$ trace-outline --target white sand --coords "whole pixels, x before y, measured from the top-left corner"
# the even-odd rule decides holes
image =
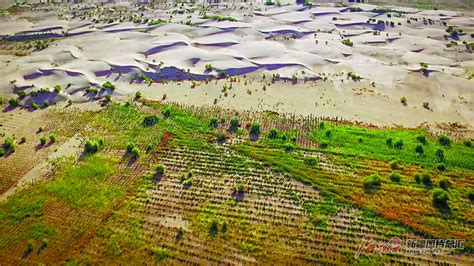
[[[5,98],[13,97],[15,90],[23,88],[28,92],[60,84],[64,89],[69,82],[73,85],[68,89],[51,100],[82,102],[92,100],[83,92],[88,86],[96,87],[110,79],[116,86],[115,95],[131,95],[139,89],[146,97],[160,100],[165,92],[168,100],[199,105],[213,105],[215,98],[220,106],[242,109],[272,110],[334,117],[338,116],[381,125],[401,124],[413,127],[421,123],[460,122],[470,130],[474,129],[473,101],[474,81],[466,79],[474,69],[474,57],[461,42],[474,40],[468,35],[474,31],[474,21],[470,14],[443,10],[433,11],[421,11],[411,8],[392,8],[409,12],[400,16],[369,12],[377,6],[360,4],[365,12],[351,12],[346,8],[337,7],[269,6],[253,6],[261,11],[251,11],[246,4],[244,9],[212,8],[208,13],[234,16],[238,22],[201,19],[196,8],[194,13],[174,14],[171,23],[152,26],[130,22],[94,23],[88,20],[58,20],[58,12],[72,18],[61,6],[52,7],[48,12],[35,11],[0,19],[1,35],[26,34],[33,32],[70,33],[69,37],[57,40],[46,49],[21,57],[3,52],[0,56],[0,94]],[[191,82],[146,85],[142,82],[131,82],[143,73],[164,78],[180,69],[200,77],[212,78],[222,73],[247,74],[247,86],[242,77],[225,98],[222,93],[223,80],[205,85],[199,82],[197,88],[191,89]],[[441,22],[463,29],[468,34],[461,35],[457,45],[446,47],[451,41]],[[298,84],[293,85],[289,82],[278,81],[263,91],[262,75],[266,75],[267,84],[274,73],[284,78],[298,77]],[[135,11],[147,18],[169,20],[171,13],[166,10]],[[388,26],[376,36],[372,25],[366,23],[371,19],[395,22],[394,27]],[[357,82],[346,78],[349,71],[361,76],[362,80]],[[428,64],[429,77],[423,76],[420,70],[422,62]],[[408,97],[409,105],[403,108],[399,99],[403,96]],[[354,42],[353,48],[342,44],[342,40],[349,38]],[[430,102],[432,112],[422,108],[422,102]],[[303,78],[320,78],[326,80],[304,82]],[[121,3],[131,13],[138,9]],[[423,23],[424,18],[434,20],[433,25]],[[195,26],[179,24],[190,20]],[[212,71],[206,71],[206,64],[212,64]],[[419,19],[408,24],[409,17]]]

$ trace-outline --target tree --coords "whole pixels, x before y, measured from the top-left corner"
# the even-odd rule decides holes
[[[260,129],[261,125],[258,122],[254,122],[254,124],[253,122],[250,128],[250,134],[254,134],[256,135],[260,134]]]
[[[449,137],[445,135],[440,135],[438,138],[438,142],[443,146],[449,146],[451,145],[451,141]]]
[[[446,177],[441,177],[439,181],[439,185],[442,189],[447,190],[450,185],[449,179]]]
[[[370,175],[364,177],[363,183],[364,187],[366,190],[370,190],[380,188],[381,184],[381,178],[379,174],[377,173]]]
[[[237,129],[239,126],[239,121],[237,117],[235,117],[231,119],[230,124],[230,128],[233,130]]]
[[[428,173],[423,173],[421,177],[421,179],[422,183],[426,185],[426,186],[430,186],[431,184],[431,175]]]
[[[448,207],[449,195],[445,190],[439,188],[435,188],[432,193],[432,197],[434,205],[440,208],[446,208]]]
[[[218,119],[216,118],[211,118],[210,121],[210,126],[214,128],[217,128],[218,124]]]
[[[389,175],[391,176],[389,176],[392,181],[398,183],[399,183],[401,179],[401,175],[396,171],[394,171]]]
[[[418,154],[422,155],[424,154],[424,150],[422,145],[417,145],[415,149],[415,150]]]
[[[277,129],[273,128],[272,128],[269,133],[268,136],[269,139],[273,139],[277,138],[278,133]]]
[[[158,116],[154,115],[149,115],[144,118],[143,123],[145,127],[150,127],[155,125],[159,120]]]
[[[165,169],[164,165],[160,164],[158,164],[155,168],[156,174],[161,175],[163,175],[165,170]]]
[[[443,150],[439,149],[437,149],[436,153],[436,157],[437,156],[439,161],[442,162],[445,160],[444,154]]]
[[[399,141],[395,142],[394,147],[395,148],[399,150],[400,150],[402,149],[404,144],[402,140],[397,140]]]

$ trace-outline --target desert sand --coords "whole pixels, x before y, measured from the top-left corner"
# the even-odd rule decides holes
[[[289,5],[275,6],[240,4],[222,4],[218,6],[180,6],[169,9],[158,9],[122,3],[118,5],[83,5],[40,7],[26,12],[6,13],[0,18],[2,42],[7,48],[0,55],[0,94],[5,101],[23,91],[27,95],[20,100],[24,108],[30,108],[32,101],[41,104],[45,99],[51,104],[70,101],[74,104],[98,100],[111,93],[113,98],[131,97],[139,90],[145,98],[197,105],[216,106],[241,110],[268,110],[347,119],[383,126],[400,125],[413,128],[422,124],[439,128],[441,124],[457,124],[465,134],[472,136],[474,128],[473,96],[474,88],[474,56],[469,43],[473,43],[474,19],[470,14],[459,11],[431,10],[397,7],[384,7],[386,12],[374,12],[379,6],[357,4],[350,7]],[[35,40],[32,47],[21,50],[18,46],[27,40],[46,39],[52,40],[47,47],[35,48]],[[100,89],[107,80],[117,88],[93,94],[84,92],[89,87]],[[30,96],[31,92],[47,87],[52,93]],[[452,36],[446,31],[449,26],[460,32]],[[212,15],[229,16],[231,20],[222,20]],[[61,86],[61,92],[52,92],[56,84]],[[353,46],[342,43],[349,39]],[[406,104],[401,103],[401,97],[406,97]],[[149,78],[150,83],[143,80],[144,75]],[[162,20],[154,26],[153,20]]]

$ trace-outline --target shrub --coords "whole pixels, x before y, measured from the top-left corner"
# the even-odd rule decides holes
[[[424,150],[422,145],[417,145],[415,149],[415,150],[418,154],[422,155],[424,154]]]
[[[171,115],[171,109],[170,107],[166,107],[162,112],[162,113],[165,118],[169,118]]]
[[[23,136],[20,141],[20,143],[25,143],[26,141],[26,137]]]
[[[45,102],[44,100],[41,106],[42,108],[46,108],[49,107],[50,104],[49,103],[46,99]]]
[[[399,183],[401,179],[401,175],[398,172],[394,171],[389,175],[389,176],[392,181],[398,183]]]
[[[260,129],[261,125],[257,122],[256,122],[252,123],[252,124],[250,128],[250,133],[253,134],[257,135],[260,134]]]
[[[332,132],[330,131],[332,130],[328,130],[325,132],[325,136],[328,137],[330,137]]]
[[[443,150],[439,149],[437,149],[436,154],[436,155],[441,163],[442,162],[445,160],[445,159]]]
[[[126,148],[127,152],[131,152],[134,147],[135,149],[135,144],[132,142],[128,142]]]
[[[39,109],[41,106],[35,102],[33,100],[31,103],[31,108],[35,110]]]
[[[217,128],[218,126],[218,119],[216,118],[211,118],[210,121],[210,126],[214,128]]]
[[[58,93],[61,92],[62,89],[60,85],[55,85],[54,88],[54,92]]]
[[[418,185],[421,181],[421,175],[418,173],[417,173],[414,175],[416,183],[418,183]]]
[[[0,147],[0,157],[4,156],[5,154],[5,150],[4,149]]]
[[[12,152],[15,148],[15,140],[11,137],[7,137],[4,142],[4,148],[7,150],[12,150]]]
[[[425,102],[422,104],[423,108],[430,110],[429,102]]]
[[[209,234],[213,237],[215,237],[218,233],[218,221],[216,219],[212,219],[210,225],[209,230]]]
[[[227,138],[227,135],[225,133],[219,132],[217,135],[216,140],[221,143],[225,142]]]
[[[397,160],[392,160],[390,163],[390,168],[394,170],[399,169],[399,164]]]
[[[156,174],[161,175],[163,175],[165,170],[165,166],[161,164],[158,164],[155,168]]]
[[[192,180],[188,178],[189,179],[184,180],[182,184],[183,184],[183,186],[187,187],[192,186]]]
[[[85,89],[86,93],[97,94],[99,92],[97,88],[94,88],[90,87]]]
[[[87,140],[85,146],[85,152],[91,154],[97,152],[100,148],[104,146],[105,141],[103,137],[98,137],[97,139],[93,140]]]
[[[45,136],[42,136],[40,139],[40,143],[41,145],[45,145],[47,140]]]
[[[398,140],[398,141],[394,143],[394,148],[400,150],[403,148],[404,144],[402,140]]]
[[[446,169],[446,165],[443,163],[438,163],[437,166],[436,166],[439,171],[445,171]]]
[[[449,195],[445,190],[439,188],[435,188],[432,193],[433,204],[439,207],[448,207]]]
[[[319,144],[320,148],[324,149],[328,148],[329,144],[328,143],[323,141],[324,142],[320,142]]]
[[[393,139],[392,138],[388,138],[386,141],[386,145],[390,148],[393,148]]]
[[[313,157],[306,157],[304,160],[304,162],[305,164],[310,166],[314,166],[318,165],[319,162],[317,158]]]
[[[365,177],[364,176],[363,183],[364,187],[366,190],[370,190],[378,188],[381,186],[381,178],[379,174],[377,173],[375,174],[369,175]]]
[[[138,90],[135,94],[135,99],[140,99],[142,96],[141,92],[139,91]]]
[[[231,119],[230,122],[230,128],[233,129],[237,129],[239,126],[239,122],[238,118],[235,117]]]
[[[344,44],[344,45],[352,47],[353,46],[353,42],[349,39],[346,39],[341,42]]]
[[[431,175],[428,173],[423,173],[421,177],[421,180],[424,185],[429,186],[431,185]]]
[[[416,137],[417,141],[418,141],[424,145],[428,144],[427,143],[427,141],[426,136],[422,135]]]
[[[400,102],[404,105],[407,105],[407,98],[404,96],[400,98]]]
[[[438,137],[438,141],[440,145],[445,146],[449,146],[451,145],[451,141],[449,137],[445,135],[441,135]]]
[[[19,103],[19,99],[15,98],[10,98],[8,102],[10,107],[16,107],[20,105]]]
[[[134,158],[138,157],[139,155],[139,151],[137,147],[135,147],[130,151],[130,155]]]
[[[278,135],[278,133],[277,129],[273,128],[272,128],[269,133],[268,136],[269,139],[276,139]]]
[[[450,185],[449,179],[446,177],[441,177],[439,181],[439,185],[441,188],[447,190]]]
[[[472,142],[470,140],[466,140],[462,143],[467,147],[472,147]]]
[[[144,118],[143,123],[145,127],[149,127],[153,126],[158,122],[159,118],[155,115],[149,115]]]
[[[214,67],[210,64],[206,64],[205,67],[205,68],[207,71],[211,71],[213,68]]]
[[[290,152],[294,151],[295,148],[293,144],[291,143],[285,143],[284,148],[286,152]]]
[[[111,96],[112,95],[108,94],[106,95],[105,96],[105,101],[107,102],[111,102]]]
[[[115,90],[115,88],[116,88],[114,84],[109,81],[105,81],[107,82],[103,83],[101,88],[104,90],[106,89]]]
[[[55,142],[57,141],[57,137],[54,135],[50,135],[49,137],[50,141],[54,143]]]

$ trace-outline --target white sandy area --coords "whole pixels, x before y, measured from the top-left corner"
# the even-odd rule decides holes
[[[425,122],[430,124],[458,122],[474,130],[473,103],[474,80],[467,79],[474,68],[474,55],[461,43],[474,41],[469,34],[474,31],[474,21],[471,14],[441,10],[433,11],[421,11],[411,8],[391,7],[409,12],[398,18],[396,13],[378,14],[369,11],[378,6],[361,4],[362,12],[351,12],[345,7],[262,6],[237,5],[246,8],[211,7],[208,13],[235,17],[237,21],[220,21],[202,18],[197,8],[182,14],[172,14],[167,10],[152,10],[138,11],[137,7],[122,4],[107,6],[118,10],[122,7],[129,7],[128,12],[139,16],[142,12],[145,18],[168,20],[172,15],[171,22],[149,27],[146,23],[138,24],[128,20],[96,23],[89,19],[82,20],[72,15],[65,6],[51,7],[48,12],[32,11],[0,19],[1,35],[29,35],[37,33],[70,33],[67,37],[57,39],[44,50],[31,49],[31,53],[23,57],[4,50],[0,55],[0,95],[6,99],[13,97],[19,89],[28,93],[60,84],[62,88],[68,88],[50,99],[54,102],[70,100],[77,103],[95,100],[106,94],[92,97],[84,92],[87,87],[99,88],[106,81],[112,81],[117,87],[112,96],[131,96],[139,89],[145,97],[160,100],[166,94],[167,100],[198,105],[212,105],[240,109],[269,110],[343,118],[381,125],[401,124],[407,126],[415,126]],[[162,79],[180,79],[181,75],[188,77],[199,77],[196,88],[191,88],[191,81],[147,84],[139,79],[142,74]],[[238,81],[225,97],[221,87],[230,80],[210,81],[206,86],[201,79],[242,73]],[[442,22],[466,30],[454,46]],[[367,22],[370,18],[394,22],[393,27],[387,24],[385,30],[377,32]],[[298,78],[297,84],[280,80],[271,85],[270,79],[276,73],[283,79]],[[428,64],[428,76],[422,75],[420,62]],[[348,71],[361,76],[360,82],[348,78]],[[404,107],[400,102],[401,97],[408,98],[408,106]],[[432,112],[422,107],[422,102],[429,102]],[[341,42],[349,38],[353,43],[352,48]],[[21,102],[28,105],[33,99],[29,95]],[[262,78],[265,73],[267,90],[263,90]],[[423,18],[432,19],[434,24],[424,24]],[[58,13],[71,20],[58,19]],[[409,17],[419,19],[408,24]],[[304,78],[313,78],[317,80],[304,82]],[[197,25],[185,25],[188,20]],[[206,65],[211,65],[213,69],[206,69]]]

